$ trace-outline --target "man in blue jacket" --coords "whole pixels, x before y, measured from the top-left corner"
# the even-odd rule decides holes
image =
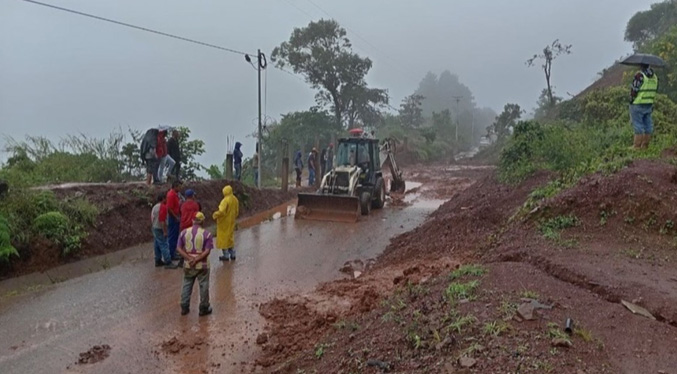
[[[236,142],[234,151],[233,155],[233,159],[235,172],[235,179],[239,181],[241,180],[242,164],[243,153],[242,153],[240,149],[242,145],[240,142]]]

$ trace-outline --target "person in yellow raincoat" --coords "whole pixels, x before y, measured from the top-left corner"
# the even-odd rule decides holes
[[[216,243],[215,247],[222,250],[223,255],[218,258],[222,261],[228,261],[237,259],[234,247],[234,235],[236,220],[239,214],[239,200],[234,196],[233,191],[231,186],[225,186],[222,191],[224,197],[220,203],[217,211],[213,213],[213,218],[217,224]]]

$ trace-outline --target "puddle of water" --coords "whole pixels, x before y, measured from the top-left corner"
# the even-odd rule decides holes
[[[271,209],[251,216],[238,221],[238,229],[244,229],[249,228],[260,224],[266,222],[281,219],[281,218],[294,215],[296,211],[296,200],[280,205]]]

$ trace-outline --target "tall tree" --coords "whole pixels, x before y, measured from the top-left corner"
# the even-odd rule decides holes
[[[499,141],[508,137],[520,118],[524,112],[518,104],[506,104],[504,107],[504,111],[497,117],[493,125],[487,129],[490,135],[492,134],[496,135]]]
[[[352,51],[352,47],[345,30],[334,20],[322,20],[311,22],[305,28],[295,28],[289,40],[274,49],[272,59],[280,69],[290,65],[295,73],[303,75],[306,81],[315,89],[319,90],[316,96],[317,103],[324,107],[331,107],[336,123],[343,124],[345,120],[350,121],[354,124],[356,119],[369,112],[362,109],[369,106],[374,108],[381,104],[387,104],[387,96],[383,90],[376,92],[369,92],[365,80],[366,75],[372,67],[372,61],[368,58],[363,58]]]
[[[422,106],[422,101],[424,98],[424,96],[417,94],[412,94],[404,99],[400,105],[399,114],[401,121],[404,126],[409,127],[417,128],[421,126],[424,122]]]
[[[633,43],[635,48],[639,50],[647,43],[667,32],[673,25],[677,24],[677,0],[669,0],[651,5],[651,10],[641,11],[635,14],[628,22],[625,33],[625,40]]]
[[[545,47],[541,54],[536,54],[525,62],[530,67],[535,66],[537,61],[543,61],[541,66],[544,72],[546,81],[548,102],[550,109],[556,105],[556,100],[553,92],[553,88],[551,82],[551,74],[553,61],[562,55],[567,55],[571,53],[572,45],[565,45],[560,42],[557,38],[552,44]]]

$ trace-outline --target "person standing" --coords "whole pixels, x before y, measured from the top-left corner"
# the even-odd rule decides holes
[[[320,173],[319,177],[321,181],[326,172],[326,164],[327,148],[323,148],[321,153],[319,162],[320,164]]]
[[[632,84],[630,93],[631,97],[630,114],[634,131],[634,136],[633,145],[634,149],[644,149],[648,148],[653,130],[653,124],[652,117],[653,107],[658,87],[658,78],[649,65],[642,65],[640,70],[635,76]]]
[[[315,178],[317,163],[317,152],[316,148],[313,147],[308,157],[309,179],[309,186],[314,186],[315,184]]]
[[[233,154],[233,160],[235,172],[235,179],[239,181],[241,180],[242,172],[242,162],[243,154],[241,150],[242,143],[238,142],[236,142]]]
[[[172,259],[169,253],[168,243],[167,214],[166,195],[160,194],[157,198],[157,202],[152,209],[151,214],[152,229],[154,238],[154,244],[155,266],[159,267],[163,266],[167,269],[174,269],[178,267],[172,263]]]
[[[333,143],[330,143],[326,153],[326,167],[325,165],[326,172],[330,172],[333,168],[334,151],[333,148],[334,147]]]
[[[199,311],[199,316],[204,316],[212,313],[209,295],[209,278],[210,274],[208,257],[213,247],[213,238],[210,232],[203,228],[205,217],[203,213],[198,212],[195,216],[191,227],[181,232],[178,242],[178,250],[184,261],[184,277],[180,303],[181,309],[181,315],[188,315],[190,308],[190,300],[192,295],[192,291],[196,278],[199,285],[200,298]]]
[[[180,173],[182,157],[180,146],[180,134],[178,130],[173,130],[171,137],[167,143],[168,156],[172,158],[175,163],[173,167],[169,172],[176,180],[180,180]]]
[[[166,139],[167,131],[163,129],[158,132],[157,144],[157,148],[156,152],[159,163],[157,174],[157,179],[158,183],[164,183],[167,174],[169,170],[173,168],[175,163],[173,159],[169,156],[168,152]]]
[[[180,232],[192,226],[195,215],[202,210],[200,203],[196,199],[196,195],[195,191],[191,189],[187,189],[184,194],[185,196],[185,200],[180,206]]]
[[[256,146],[256,151],[252,159],[252,163],[254,172],[255,184],[256,187],[259,187],[259,149],[258,142]]]
[[[140,152],[142,160],[146,167],[146,184],[150,186],[152,184],[160,184],[157,180],[157,170],[159,166],[159,161],[157,157],[157,149],[158,129],[153,128],[148,130],[145,134],[140,145]]]
[[[179,195],[182,185],[181,181],[174,181],[171,188],[167,193],[166,200],[167,198],[168,224],[168,242],[170,258],[180,260],[180,258],[177,254],[176,250],[180,231],[180,202]]]
[[[296,186],[297,188],[301,187],[301,180],[302,172],[304,165],[302,159],[302,154],[301,149],[297,150],[294,159],[294,163],[296,174]]]
[[[237,259],[234,247],[234,235],[236,220],[239,214],[239,201],[233,194],[232,186],[225,186],[222,191],[224,196],[219,205],[218,210],[214,212],[212,217],[216,221],[217,229],[216,247],[222,250],[222,255],[218,259],[222,261],[228,261]]]

